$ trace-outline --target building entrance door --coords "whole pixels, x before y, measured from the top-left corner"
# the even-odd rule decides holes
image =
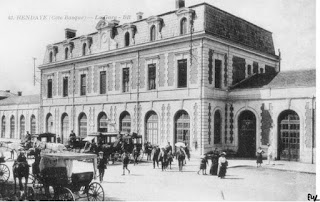
[[[256,151],[256,118],[254,114],[249,111],[245,111],[240,114],[238,121],[238,141],[238,155],[242,157],[255,157]]]
[[[190,118],[187,112],[185,111],[180,111],[176,114],[175,119],[175,142],[173,143],[179,142],[183,142],[189,144],[190,140]]]
[[[278,144],[278,159],[285,160],[289,160],[299,161],[300,145],[300,122],[299,117],[296,113],[296,112],[289,110],[282,112],[279,117],[279,137]]]

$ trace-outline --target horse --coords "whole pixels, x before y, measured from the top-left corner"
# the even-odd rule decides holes
[[[159,167],[159,160],[158,156],[159,158],[160,148],[158,147],[153,147],[151,156],[153,157],[151,157],[153,161],[153,167],[155,170],[155,163],[157,163],[157,167]]]
[[[178,160],[179,167],[179,171],[182,171],[182,169],[186,155],[185,156],[185,152],[182,151],[182,148],[180,148],[176,153],[176,157]]]
[[[13,169],[14,187],[14,191],[16,194],[16,178],[20,179],[19,180],[19,184],[20,190],[21,192],[23,188],[22,182],[22,178],[25,178],[25,182],[24,191],[26,191],[27,186],[28,182],[29,172],[29,165],[27,163],[23,162],[15,162],[12,169]]]

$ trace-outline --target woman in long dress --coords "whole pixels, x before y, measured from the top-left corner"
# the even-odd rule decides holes
[[[219,163],[218,165],[219,155],[217,152],[214,152],[211,158],[211,163],[210,174],[213,175],[217,175],[218,169]]]
[[[225,155],[226,157],[226,153],[224,152],[223,152],[220,157],[218,161],[219,168],[218,169],[218,177],[223,178],[224,178],[226,174],[226,170],[228,165],[228,160],[227,162]]]
[[[260,168],[262,163],[263,163],[262,158],[262,154],[265,152],[260,148],[262,147],[259,147],[257,153],[257,169],[260,163]]]

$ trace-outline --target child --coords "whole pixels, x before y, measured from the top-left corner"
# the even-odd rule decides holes
[[[128,168],[129,160],[129,156],[127,152],[124,152],[122,156],[123,166],[123,174],[121,175],[125,175],[125,168],[127,170],[130,175],[130,170]]]
[[[207,159],[205,155],[203,155],[201,159],[200,168],[200,169],[197,173],[198,175],[201,170],[202,170],[202,174],[205,175],[207,175],[206,172],[207,165],[208,163]]]
[[[104,175],[105,169],[107,168],[106,164],[108,163],[105,157],[104,156],[102,151],[99,152],[98,161],[98,165],[99,175],[100,183],[102,183]]]

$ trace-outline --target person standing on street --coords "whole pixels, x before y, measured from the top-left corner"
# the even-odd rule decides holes
[[[199,176],[199,173],[202,169],[202,175],[207,175],[206,172],[207,165],[208,163],[207,159],[205,155],[203,155],[201,159],[200,168],[200,169],[197,173]]]
[[[122,155],[123,169],[123,174],[121,175],[125,175],[125,168],[127,170],[130,175],[130,170],[128,169],[129,159],[129,155],[126,150]]]
[[[107,167],[107,163],[108,163],[105,157],[104,156],[102,150],[100,153],[99,151],[98,162],[98,167],[97,165],[99,172],[99,179],[101,184],[103,182],[103,178],[104,176],[105,170]]]
[[[225,177],[226,173],[226,171],[228,164],[228,160],[227,162],[225,155],[226,157],[226,153],[224,152],[222,152],[220,157],[218,161],[219,166],[218,169],[218,177],[222,178],[221,179]]]
[[[213,175],[217,175],[218,167],[219,154],[217,150],[217,149],[216,147],[211,158],[211,163],[210,174]]]
[[[257,169],[260,163],[260,168],[262,163],[263,163],[262,156],[264,152],[261,148],[262,147],[259,147],[257,153]]]
[[[268,162],[268,166],[270,163],[270,161],[272,161],[272,165],[275,165],[274,161],[273,148],[269,143],[267,144],[268,148],[267,154]]]

